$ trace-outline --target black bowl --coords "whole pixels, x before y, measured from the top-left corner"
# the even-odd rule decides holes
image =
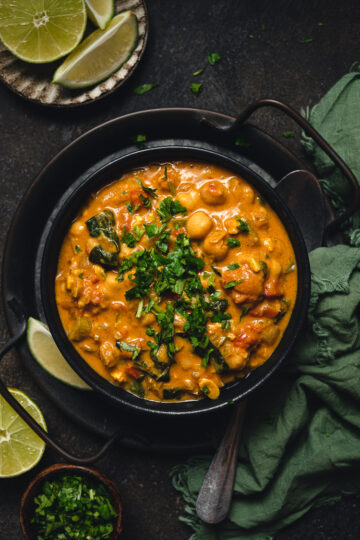
[[[49,222],[41,264],[41,274],[40,279],[41,299],[46,319],[57,346],[72,367],[92,388],[118,405],[129,408],[136,412],[171,417],[200,416],[226,407],[229,401],[237,402],[247,396],[265,382],[282,363],[292,348],[301,329],[307,312],[310,290],[310,274],[307,250],[300,230],[292,214],[273,188],[257,173],[244,164],[218,151],[195,147],[173,146],[166,146],[133,151],[107,164],[85,178],[73,183],[74,187],[67,191],[54,210]],[[59,253],[64,238],[71,223],[90,195],[131,169],[154,162],[165,162],[182,159],[202,161],[221,166],[242,177],[258,191],[276,212],[286,229],[294,250],[298,272],[298,287],[296,301],[287,327],[280,342],[268,360],[245,378],[225,386],[217,400],[204,399],[196,401],[170,402],[158,402],[140,398],[113,384],[96,373],[79,354],[68,339],[60,319],[56,304],[54,288]]]

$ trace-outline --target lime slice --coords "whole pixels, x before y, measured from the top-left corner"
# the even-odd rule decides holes
[[[43,323],[33,318],[28,318],[27,341],[31,353],[43,369],[56,378],[69,385],[82,390],[90,390],[90,388],[77,374],[70,366],[61,354],[53,339],[47,326]]]
[[[85,0],[86,7],[88,15],[92,22],[101,29],[104,29],[110,20],[113,16],[114,10],[114,5],[113,0]]]
[[[137,18],[131,11],[127,11],[115,16],[105,30],[98,29],[87,37],[66,59],[57,70],[54,75],[53,82],[71,88],[80,88],[93,85],[109,77],[113,72],[117,71],[120,67],[130,56],[136,45],[138,36],[137,27]]]
[[[0,478],[5,478],[17,476],[30,470],[40,461],[45,449],[45,444],[21,418],[5,400],[0,395]],[[46,424],[43,415],[38,407],[26,394],[19,390],[8,388],[13,396],[40,425],[43,429],[47,430]]]
[[[53,61],[67,54],[77,46],[83,35],[86,24],[86,12],[84,0],[63,0],[59,1],[49,0],[0,0],[0,37],[6,47],[15,55],[21,59],[33,63],[41,63]]]

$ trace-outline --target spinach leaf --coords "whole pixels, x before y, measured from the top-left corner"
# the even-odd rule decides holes
[[[173,388],[169,388],[167,389],[163,389],[163,399],[171,400],[174,399],[178,399],[184,394],[184,390],[183,389]]]
[[[98,264],[106,268],[114,268],[118,266],[118,257],[117,253],[111,253],[105,250],[99,245],[94,247],[91,251],[89,255],[89,260],[94,264]]]
[[[102,234],[106,237],[115,245],[117,253],[120,251],[120,244],[118,236],[114,228],[115,224],[115,217],[113,212],[109,210],[105,209],[105,210],[97,214],[85,222],[91,236],[98,238]]]
[[[129,388],[130,392],[131,392],[142,398],[145,396],[145,390],[140,381],[138,380],[134,380],[129,386]]]

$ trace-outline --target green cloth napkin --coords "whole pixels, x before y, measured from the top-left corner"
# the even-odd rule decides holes
[[[360,480],[354,469],[360,465],[360,325],[357,310],[360,300],[360,215],[356,215],[347,228],[347,237],[350,244],[317,249],[310,254],[311,272],[311,297],[307,322],[302,338],[285,365],[266,387],[253,396],[247,410],[237,468],[232,505],[228,519],[218,526],[207,526],[196,517],[195,506],[197,495],[210,462],[210,457],[196,457],[175,468],[172,473],[173,485],[181,492],[186,503],[187,516],[182,518],[195,531],[190,540],[249,540],[272,539],[277,531],[296,520],[314,506],[333,502],[343,494],[350,494],[360,490]],[[357,71],[344,76],[309,113],[309,120],[335,148],[360,179],[360,76]],[[342,207],[349,196],[346,184],[325,154],[310,139],[303,137],[304,146],[313,160],[324,187],[338,209]]]

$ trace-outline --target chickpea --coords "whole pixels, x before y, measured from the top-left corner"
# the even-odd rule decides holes
[[[107,272],[103,290],[106,297],[110,298],[120,290],[120,284],[115,273],[113,272]]]
[[[253,189],[249,186],[248,185],[244,185],[242,188],[242,200],[246,202],[253,203],[255,198],[255,193]]]
[[[251,214],[251,216],[253,223],[259,227],[267,227],[269,222],[269,217],[268,213],[266,209],[262,207],[260,207],[256,209],[256,211]]]
[[[93,248],[99,244],[99,242],[97,238],[89,238],[86,243],[86,250],[88,254],[92,251]]]
[[[104,341],[99,348],[99,352],[100,358],[107,367],[114,367],[119,359],[120,357],[120,352],[117,348],[112,342],[108,341]]]
[[[149,326],[155,322],[156,318],[154,314],[150,313],[146,313],[141,319],[141,324],[146,327]]]
[[[70,234],[76,236],[80,235],[84,232],[85,228],[85,226],[80,220],[76,220],[72,225],[70,229]]]
[[[193,210],[198,205],[200,197],[200,193],[196,190],[190,190],[190,191],[178,193],[176,197],[179,202],[183,206],[188,210]]]
[[[225,227],[228,233],[234,235],[240,234],[239,233],[239,228],[238,230],[239,222],[236,218],[237,217],[230,217],[232,218],[227,218],[225,221]]]
[[[200,390],[201,389],[208,398],[212,399],[216,399],[219,397],[220,391],[218,385],[213,381],[210,379],[204,378],[199,381]]]
[[[195,239],[201,239],[205,237],[209,232],[212,227],[213,223],[211,219],[208,214],[202,211],[198,211],[193,214],[187,219],[186,226],[187,232],[190,238]]]
[[[242,186],[238,179],[236,178],[231,178],[229,182],[229,192],[232,200],[239,201],[241,201],[242,197]]]
[[[226,199],[226,193],[224,185],[218,181],[214,180],[209,182],[208,182],[201,187],[200,192],[201,197],[206,204],[213,205],[218,205],[224,203]]]
[[[225,258],[228,252],[228,247],[226,244],[226,232],[222,230],[216,230],[208,234],[203,243],[203,249],[208,255],[213,256],[215,261],[219,261]]]

